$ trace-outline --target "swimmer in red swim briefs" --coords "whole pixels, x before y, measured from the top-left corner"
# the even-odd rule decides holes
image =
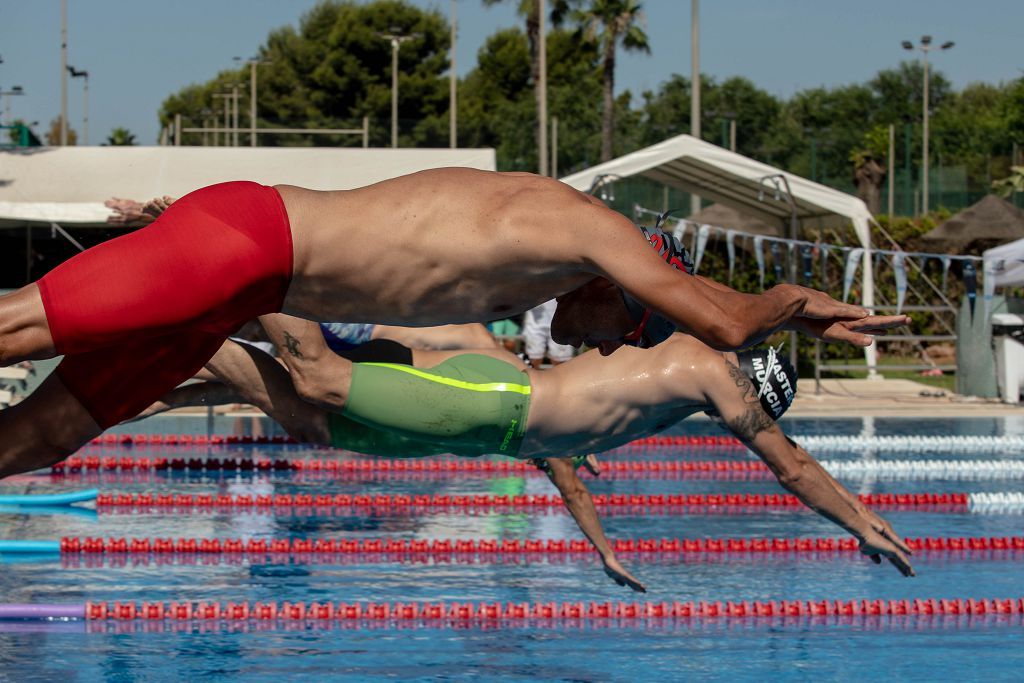
[[[324,346],[316,320],[425,325],[489,320],[525,310],[555,296],[560,298],[551,333],[560,343],[598,345],[606,355],[624,343],[647,345],[663,340],[675,325],[719,349],[742,348],[781,328],[796,329],[823,339],[868,345],[872,334],[910,321],[904,316],[869,316],[866,310],[795,285],[779,285],[761,295],[746,295],[681,271],[686,254],[661,231],[639,230],[628,219],[558,181],[528,174],[452,168],[425,171],[354,190],[330,192],[238,182],[210,186],[183,197],[148,227],[80,253],[40,280],[0,299],[0,366],[63,354],[59,369],[26,401],[0,413],[0,476],[60,460],[103,429],[137,413],[200,368],[228,335],[252,317],[261,316],[274,341],[288,348],[287,361],[299,363],[314,339]],[[299,371],[292,374],[301,396],[332,406],[331,394],[306,389],[304,378],[318,374]],[[265,317],[281,311],[307,320]]]

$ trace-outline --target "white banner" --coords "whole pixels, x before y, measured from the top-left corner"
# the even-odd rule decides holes
[[[711,225],[703,224],[697,229],[696,242],[694,253],[694,274],[698,272],[706,246],[711,229]]]
[[[729,283],[731,284],[734,276],[735,256],[735,248],[734,239],[736,232],[735,230],[726,230],[726,241],[728,260],[728,275]]]
[[[985,259],[983,269],[983,292],[984,310],[985,320],[989,317],[996,284],[996,274],[1005,268],[1005,260],[991,260]]]
[[[943,271],[941,287],[942,294],[945,294],[947,290],[948,276],[949,270],[951,263],[951,257],[947,256],[939,256],[943,266]]]
[[[860,264],[864,252],[864,248],[853,248],[847,251],[844,277],[843,294],[843,301],[847,303],[852,285],[857,269]]]
[[[765,266],[763,247],[764,236],[755,236],[753,239],[753,245],[758,268],[760,288],[764,290]]]
[[[894,271],[896,285],[897,305],[896,315],[901,313],[904,302],[908,284],[906,270],[904,260],[906,255],[902,253],[897,253],[893,255],[892,264]]]
[[[777,284],[785,281],[783,277],[783,269],[781,261],[779,243],[777,240],[771,240],[770,247],[773,263],[773,267]]]

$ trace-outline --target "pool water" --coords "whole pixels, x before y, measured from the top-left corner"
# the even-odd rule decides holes
[[[836,680],[873,679],[932,680],[939,676],[1018,681],[1024,668],[1024,631],[1019,614],[982,616],[733,618],[563,621],[484,624],[361,622],[294,623],[140,622],[0,623],[0,680],[277,680],[291,678],[370,680],[656,681],[705,679]],[[0,602],[171,601],[410,602],[719,601],[807,599],[811,600],[1024,597],[1024,550],[971,552],[919,552],[913,559],[918,576],[907,580],[889,565],[876,566],[855,553],[624,553],[619,558],[651,591],[642,597],[608,581],[595,554],[482,556],[349,555],[271,558],[133,555],[94,557],[0,557]],[[569,515],[555,507],[547,510],[333,510],[330,514],[217,510],[169,514],[72,512],[28,515],[14,510],[0,511],[0,538],[53,540],[65,537],[464,539],[581,539]],[[196,493],[551,494],[554,490],[543,476],[422,475],[314,477],[288,472],[149,472],[23,477],[1,487],[3,493],[65,491],[97,486],[103,491]],[[652,508],[601,515],[610,538],[843,537],[843,531],[803,508],[687,514]],[[1008,419],[917,420],[899,419],[788,419],[783,426],[793,435],[1003,435],[1024,433],[1024,426]],[[1016,512],[893,510],[881,512],[906,537],[1020,536],[1024,517]],[[583,475],[593,493],[779,493],[782,489],[770,479],[709,479],[617,477],[609,473],[599,479]],[[173,452],[174,457],[344,458],[353,457],[299,446],[131,447],[103,446],[90,452],[133,457]],[[843,481],[853,492],[1020,492],[1022,479],[946,480],[858,477]],[[677,448],[609,452],[603,460],[748,460],[753,456],[737,448]],[[820,453],[821,460],[957,459],[955,452],[847,451]],[[133,425],[129,432],[206,433],[206,420],[167,418]],[[719,434],[708,421],[692,421],[673,428],[676,434]],[[1022,460],[1023,453],[993,451],[961,455],[961,459]],[[220,417],[212,427],[223,434],[234,426]]]

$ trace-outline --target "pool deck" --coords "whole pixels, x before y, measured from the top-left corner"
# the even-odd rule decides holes
[[[999,400],[957,395],[932,386],[906,379],[821,379],[820,393],[815,392],[815,381],[811,378],[800,378],[797,398],[786,416],[813,417],[857,417],[861,416],[890,417],[987,417],[1024,416],[1024,404],[1007,404]]]
[[[905,417],[928,418],[1024,416],[1024,404],[1007,404],[995,399],[961,396],[932,386],[906,379],[821,379],[820,393],[815,393],[815,381],[811,378],[800,378],[798,396],[786,417]],[[247,406],[222,407],[215,408],[216,414],[237,417],[262,416],[258,410]],[[206,416],[206,408],[183,408],[165,414]]]

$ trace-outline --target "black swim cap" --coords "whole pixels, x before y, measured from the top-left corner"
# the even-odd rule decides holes
[[[650,309],[623,290],[622,295],[627,309],[637,324],[637,331],[641,333],[637,336],[629,335],[623,340],[628,344],[644,348],[659,344],[676,331],[676,326],[673,322]],[[658,227],[664,218],[664,213],[653,228],[637,225],[645,239],[658,251],[660,256],[671,266],[690,274],[694,273],[693,263],[688,252],[677,238]]]
[[[781,346],[777,349],[760,347],[737,353],[740,369],[752,380],[761,404],[766,413],[775,420],[779,419],[791,405],[795,396],[797,381],[797,374],[789,360],[779,354]]]

